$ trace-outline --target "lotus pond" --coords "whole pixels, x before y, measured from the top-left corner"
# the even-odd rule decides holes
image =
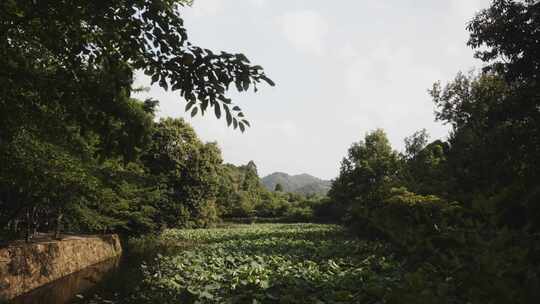
[[[118,302],[143,303],[383,303],[384,295],[400,281],[402,271],[400,263],[393,256],[391,249],[382,243],[359,239],[349,235],[341,226],[317,224],[254,224],[250,225],[233,225],[227,228],[186,230],[168,230],[159,237],[160,255],[141,265],[141,283],[129,294],[106,300],[97,295],[83,300],[87,303],[114,303]]]

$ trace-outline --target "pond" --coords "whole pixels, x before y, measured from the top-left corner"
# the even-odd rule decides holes
[[[11,304],[63,304],[80,303],[85,299],[95,295],[99,295],[105,298],[118,298],[119,296],[132,290],[132,286],[136,286],[141,279],[140,269],[139,264],[127,258],[115,258],[89,267],[50,283],[18,297],[9,302]]]

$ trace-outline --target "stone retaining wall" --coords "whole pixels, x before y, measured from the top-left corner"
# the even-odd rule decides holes
[[[56,241],[15,245],[0,249],[0,299],[10,299],[85,268],[120,255],[122,250],[118,235],[104,235],[102,236],[71,237]]]

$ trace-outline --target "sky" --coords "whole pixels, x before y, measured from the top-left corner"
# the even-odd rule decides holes
[[[191,117],[184,112],[185,102],[176,92],[167,92],[155,85],[150,87],[150,80],[139,72],[135,85],[151,88],[139,98],[152,97],[160,101],[158,117],[182,117],[192,125],[203,141],[217,141],[222,151],[224,162],[240,165],[252,160],[256,163],[261,177],[277,171],[292,174],[308,173],[327,180],[338,176],[340,162],[353,142],[359,142],[371,129],[384,128],[395,150],[403,150],[403,139],[421,128],[427,129],[433,139],[446,138],[449,128],[434,120],[434,105],[427,91],[437,80],[444,83],[452,80],[459,71],[466,72],[482,66],[481,62],[473,58],[473,51],[465,44],[468,38],[467,23],[477,11],[488,6],[490,0],[346,0],[332,1],[310,0],[195,0],[193,6],[183,10],[183,17],[192,43],[212,50],[244,53],[252,63],[263,66],[268,76],[277,83],[275,87],[262,86],[257,93],[238,93],[232,90],[229,95],[244,111],[252,126],[244,133],[227,127],[224,119],[218,120],[212,115]]]

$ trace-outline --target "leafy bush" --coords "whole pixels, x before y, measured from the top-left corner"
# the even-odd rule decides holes
[[[305,222],[309,222],[313,220],[313,209],[308,206],[302,207],[295,206],[288,209],[285,214],[285,218],[289,221]]]
[[[458,203],[449,203],[438,197],[433,195],[423,196],[408,191],[404,188],[395,188],[390,191],[390,196],[381,203],[374,206],[369,206],[358,204],[353,208],[351,221],[358,231],[366,233],[370,233],[388,239],[404,248],[413,248],[420,245],[426,240],[431,240],[440,237],[442,231],[443,231],[456,222],[457,216],[462,210]]]
[[[531,303],[540,296],[538,290],[540,269],[538,261],[533,264],[531,258],[540,252],[538,238],[521,232],[497,228],[477,219],[486,218],[485,214],[467,212],[457,203],[449,203],[433,195],[424,196],[411,193],[402,188],[392,190],[392,195],[376,208],[357,208],[353,210],[353,219],[356,231],[371,233],[389,240],[405,259],[406,272],[400,285],[389,294],[389,301],[399,303]]]
[[[388,240],[402,259],[406,270],[399,284],[386,294],[388,303],[532,303],[540,297],[540,293],[537,288],[540,284],[540,263],[536,257],[540,252],[540,237],[517,230],[502,229],[496,225],[497,221],[489,212],[463,208],[458,202],[450,203],[434,195],[419,195],[408,191],[404,188],[396,188],[391,190],[387,198],[379,204],[355,204],[351,212],[351,228],[355,233],[370,237]]]
[[[128,258],[139,261],[149,261],[159,255],[169,255],[177,253],[183,250],[194,246],[194,242],[184,241],[181,242],[165,236],[156,234],[149,234],[139,237],[133,237],[129,239],[126,247],[128,252],[127,251]]]
[[[523,234],[507,231],[502,231],[479,226],[466,229],[457,229],[446,234],[445,239],[452,240],[454,245],[443,250],[436,244],[425,241],[423,248],[415,247],[417,251],[422,249],[424,253],[430,253],[419,259],[412,255],[407,258],[406,266],[409,270],[400,286],[393,291],[391,297],[397,303],[535,303],[540,296],[538,288],[540,284],[539,276],[540,268],[538,263],[532,263],[532,257],[538,255],[540,248],[538,238],[523,239]]]

